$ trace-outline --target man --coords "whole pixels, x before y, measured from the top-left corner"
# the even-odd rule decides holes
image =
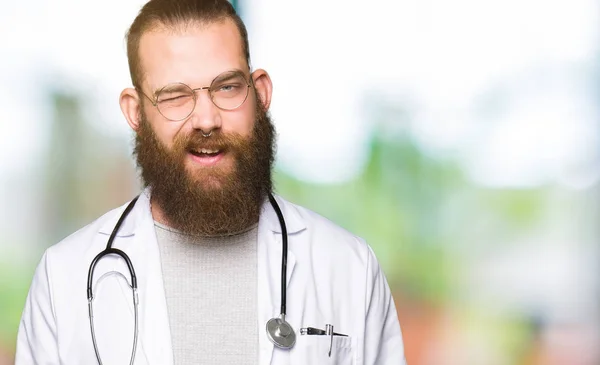
[[[312,212],[272,195],[271,171],[274,158],[274,128],[267,111],[271,102],[272,84],[266,70],[251,71],[247,33],[243,23],[226,0],[152,0],[143,7],[127,34],[129,66],[134,87],[123,90],[120,99],[121,110],[136,135],[134,152],[146,188],[135,202],[113,210],[46,251],[35,273],[22,318],[18,336],[16,364],[183,364],[404,364],[403,343],[394,303],[387,282],[370,247],[362,240]],[[287,268],[282,276],[282,258],[287,253]],[[128,285],[136,283],[136,295]],[[87,298],[82,294],[87,283]]]

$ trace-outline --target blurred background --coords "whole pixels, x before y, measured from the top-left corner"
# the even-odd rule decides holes
[[[403,330],[409,365],[505,365],[600,364],[599,249],[600,227],[600,3],[592,0],[437,0],[305,1],[234,0],[249,29],[253,68],[267,68],[274,83],[272,112],[279,134],[276,191],[290,200],[314,210],[367,239],[375,250],[393,290]],[[0,365],[12,364],[18,324],[34,269],[45,249],[111,208],[133,197],[140,187],[131,154],[132,136],[118,106],[119,92],[130,84],[123,36],[144,0],[67,0],[18,2],[1,0],[0,11]]]

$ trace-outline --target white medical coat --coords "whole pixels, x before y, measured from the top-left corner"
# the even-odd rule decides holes
[[[276,213],[267,201],[262,209],[258,229],[258,292],[259,364],[354,364],[405,365],[403,342],[395,306],[386,280],[370,247],[362,240],[315,213],[276,197],[286,221],[289,238],[287,278],[287,320],[297,332],[296,344],[290,351],[273,347],[265,332],[266,322],[280,313],[282,235]],[[21,319],[17,342],[16,365],[67,365],[97,364],[92,344],[86,292],[88,269],[93,258],[105,248],[109,236],[126,205],[111,211],[47,250],[36,270]],[[128,253],[136,272],[139,296],[139,335],[135,365],[173,365],[173,359],[168,314],[163,284],[160,258],[149,201],[149,190],[142,194],[117,234],[112,246]],[[94,323],[100,355],[104,365],[129,364],[133,340],[133,310],[131,290],[120,275],[102,275],[112,271],[121,272],[129,281],[129,273],[123,259],[110,255],[99,261],[94,274]],[[331,357],[328,356],[331,339],[327,336],[300,335],[299,328],[308,327],[325,328],[325,324],[333,324],[335,332],[345,334],[349,337],[334,336]],[[236,346],[225,338],[220,340],[223,346]],[[248,364],[256,364],[256,359],[249,359]]]

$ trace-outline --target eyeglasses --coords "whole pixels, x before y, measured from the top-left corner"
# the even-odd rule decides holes
[[[210,86],[202,87],[193,89],[189,86],[183,83],[171,83],[163,87],[155,93],[156,99],[154,100],[146,95],[141,89],[138,90],[157,108],[160,114],[170,121],[180,121],[189,117],[193,112],[195,108],[197,100],[196,91],[207,89],[209,93],[211,101],[219,108],[225,110],[233,110],[241,106],[247,98],[249,92],[250,84],[243,73],[239,71],[228,71],[219,75],[211,82]]]

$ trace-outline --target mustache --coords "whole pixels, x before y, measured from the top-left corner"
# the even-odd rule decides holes
[[[245,138],[236,133],[223,133],[221,129],[217,129],[212,132],[211,137],[204,137],[201,131],[195,130],[188,134],[180,138],[175,141],[175,148],[180,151],[185,151],[203,149],[201,148],[216,150],[239,150],[244,144]]]

